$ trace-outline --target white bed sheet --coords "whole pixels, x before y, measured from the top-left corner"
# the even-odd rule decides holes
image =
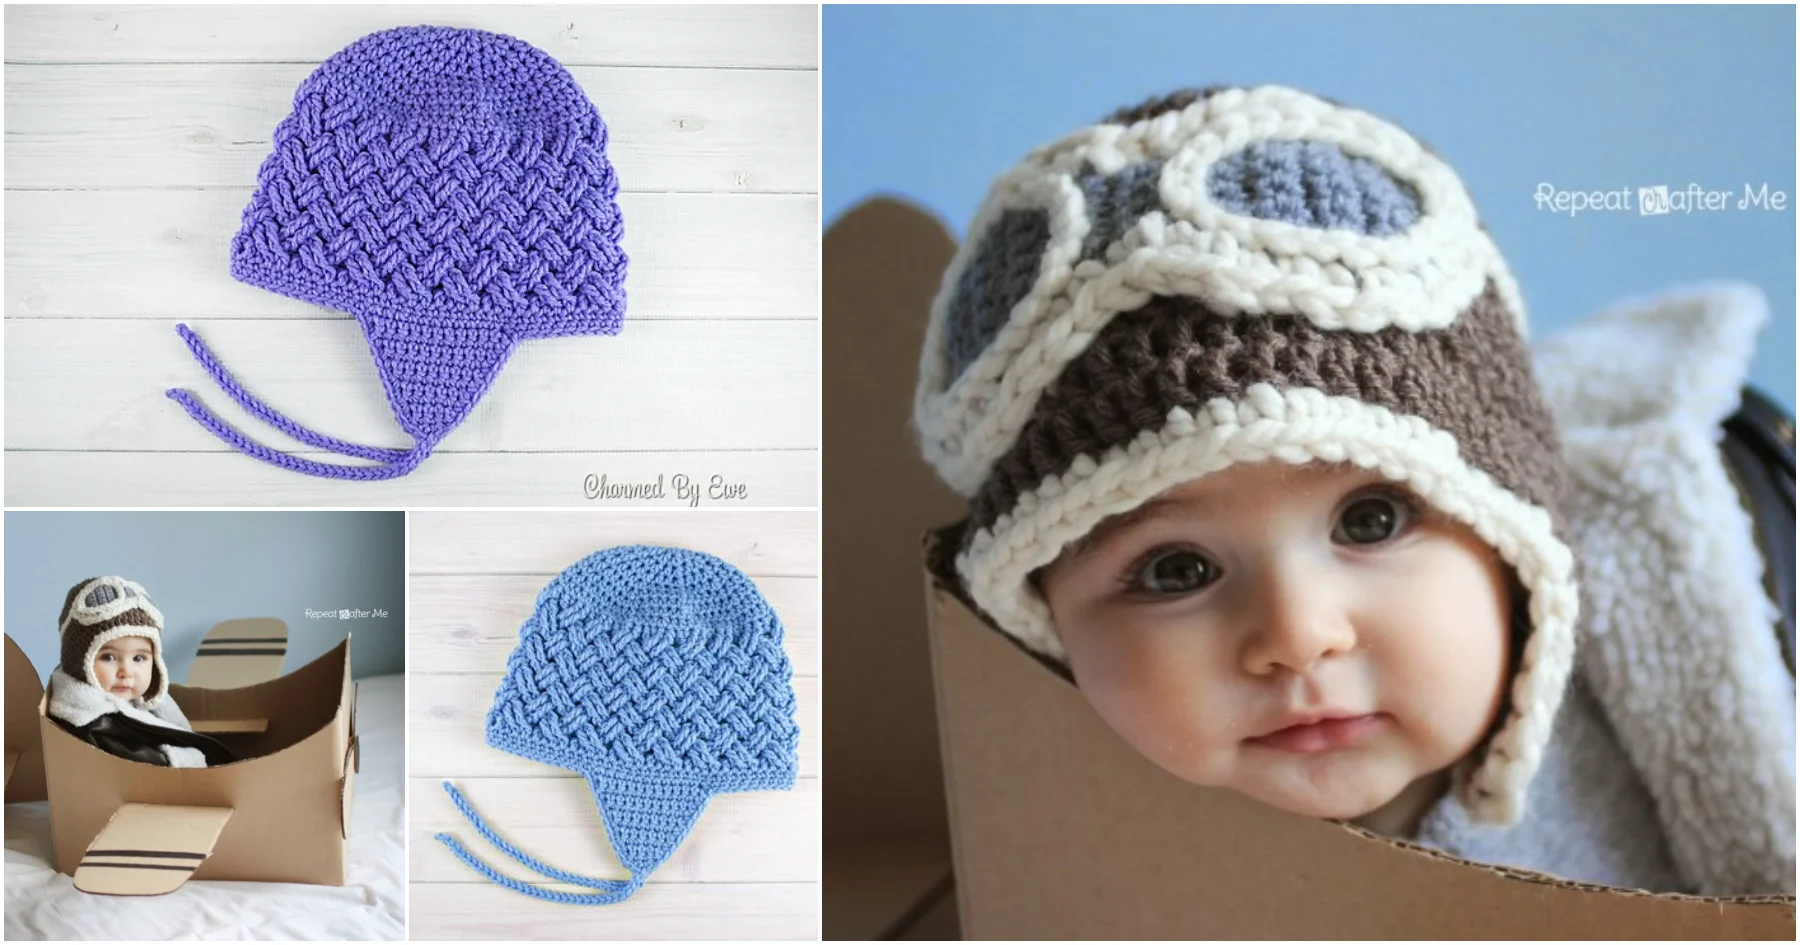
[[[71,878],[53,870],[48,803],[7,804],[5,816],[5,939],[10,940],[401,940],[405,938],[405,816],[404,675],[359,678],[357,722],[362,760],[355,786],[345,886],[339,887],[289,883],[191,881],[170,895],[147,897],[92,896],[74,889]]]

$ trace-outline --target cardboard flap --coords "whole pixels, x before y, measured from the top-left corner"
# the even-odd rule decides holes
[[[343,838],[348,840],[348,825],[351,815],[354,777],[360,768],[360,746],[357,738],[352,736],[347,747],[340,783],[340,825]]]
[[[943,587],[930,593],[931,635],[953,829],[955,873],[964,937],[971,939],[1490,939],[1766,939],[1794,941],[1795,902],[1787,896],[1716,899],[1623,890],[1468,862],[1381,838],[1342,824],[1288,814],[1230,792],[1191,785],[1157,768],[1106,727],[1075,686],[1033,661]]]
[[[221,807],[189,807],[131,803],[121,806],[87,848],[74,875],[74,885],[83,892],[119,895],[157,895],[169,893],[183,885],[211,853],[234,810]]]
[[[5,636],[4,712],[6,765],[5,803],[42,801],[48,798],[40,730],[36,709],[43,696],[42,682],[37,671],[23,651],[10,636]]]
[[[351,743],[355,750],[354,759],[354,771],[360,774],[360,746],[358,734],[358,722],[357,715],[359,708],[358,702],[359,694],[358,684],[352,683],[351,691],[352,695],[351,700],[350,733]]]
[[[211,719],[195,720],[191,723],[193,731],[200,733],[215,734],[223,733],[227,734],[260,733],[267,731],[268,721],[265,717],[253,719],[235,719],[225,720]]]
[[[905,432],[910,420],[918,361],[931,303],[957,246],[951,232],[936,218],[907,202],[877,197],[850,208],[826,231],[823,241],[823,371],[822,429],[832,447],[824,457],[822,501],[834,511],[822,524],[823,559],[839,565],[822,589],[823,625],[830,628],[824,658],[825,699],[835,708],[824,715],[825,777],[833,785],[823,798],[827,883],[839,868],[856,869],[854,849],[864,843],[922,845],[927,859],[948,857],[948,840],[923,605],[918,594],[914,535],[962,509],[963,503],[935,475]],[[835,897],[826,897],[827,927],[838,928]]]
[[[287,650],[288,632],[285,622],[277,618],[244,618],[225,621],[213,626],[201,644],[185,686],[209,689],[234,689],[258,684],[279,677]]]

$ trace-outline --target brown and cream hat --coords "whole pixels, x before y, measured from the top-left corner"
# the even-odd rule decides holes
[[[1578,595],[1572,553],[1558,531],[1564,472],[1552,417],[1533,376],[1520,291],[1453,169],[1407,132],[1374,116],[1287,87],[1192,90],[1138,106],[1035,150],[994,184],[947,272],[931,313],[915,400],[915,423],[926,458],[972,505],[957,568],[974,600],[1003,631],[1036,653],[1067,662],[1046,605],[1029,578],[1098,524],[1175,486],[1241,462],[1352,463],[1406,485],[1437,509],[1467,524],[1508,562],[1528,596],[1529,631],[1509,694],[1510,708],[1459,792],[1473,814],[1491,822],[1514,822],[1549,735],[1573,661]]]
[[[161,633],[163,618],[141,585],[118,576],[89,578],[69,589],[59,618],[59,631],[62,645],[61,668],[67,674],[105,691],[93,672],[93,662],[102,646],[111,641],[129,636],[143,636],[152,640],[154,659],[152,678],[143,698],[147,705],[154,707],[167,693],[169,676],[163,656]]]

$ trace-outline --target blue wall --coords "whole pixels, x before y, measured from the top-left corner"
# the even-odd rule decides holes
[[[165,618],[164,656],[175,681],[185,678],[204,634],[219,621],[241,617],[279,617],[287,622],[290,642],[283,672],[291,672],[334,647],[353,631],[352,666],[356,677],[405,672],[405,515],[401,512],[6,512],[5,517],[5,632],[17,641],[45,680],[61,656],[56,621],[69,587],[90,577],[117,573],[144,586]],[[386,619],[308,619],[305,610],[347,609],[386,610]]]
[[[1458,170],[1522,287],[1539,337],[1616,299],[1700,279],[1727,278],[1756,283],[1770,298],[1772,313],[1754,368],[1754,383],[1792,408],[1795,388],[1795,10],[1791,7],[1648,8],[826,7],[823,14],[823,213],[827,222],[874,192],[899,194],[926,205],[961,235],[991,181],[1033,147],[1164,91],[1215,83],[1291,85],[1371,111],[1424,138]],[[1645,217],[1620,212],[1563,217],[1536,208],[1532,196],[1540,181],[1581,191],[1662,184],[1738,190],[1763,183],[1788,195],[1788,209]]]

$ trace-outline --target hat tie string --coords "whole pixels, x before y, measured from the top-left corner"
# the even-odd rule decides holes
[[[259,400],[234,379],[195,332],[183,323],[175,327],[197,361],[204,367],[221,390],[246,411],[304,444],[345,456],[376,461],[382,465],[364,467],[317,462],[270,448],[248,437],[219,418],[186,389],[169,389],[166,395],[178,402],[196,422],[242,453],[275,466],[320,477],[361,480],[382,480],[405,475],[431,454],[434,443],[420,441],[409,450],[362,446],[318,433],[296,423]]]
[[[521,864],[546,877],[560,882],[602,891],[598,893],[581,894],[547,890],[501,874],[470,852],[450,834],[442,832],[435,834],[435,838],[446,845],[460,860],[495,883],[523,894],[544,900],[568,904],[603,905],[623,901],[643,886],[644,880],[634,872],[630,880],[595,879],[565,872],[549,866],[522,852],[493,832],[460,792],[447,780],[441,784],[458,808],[475,829],[494,846]]]

